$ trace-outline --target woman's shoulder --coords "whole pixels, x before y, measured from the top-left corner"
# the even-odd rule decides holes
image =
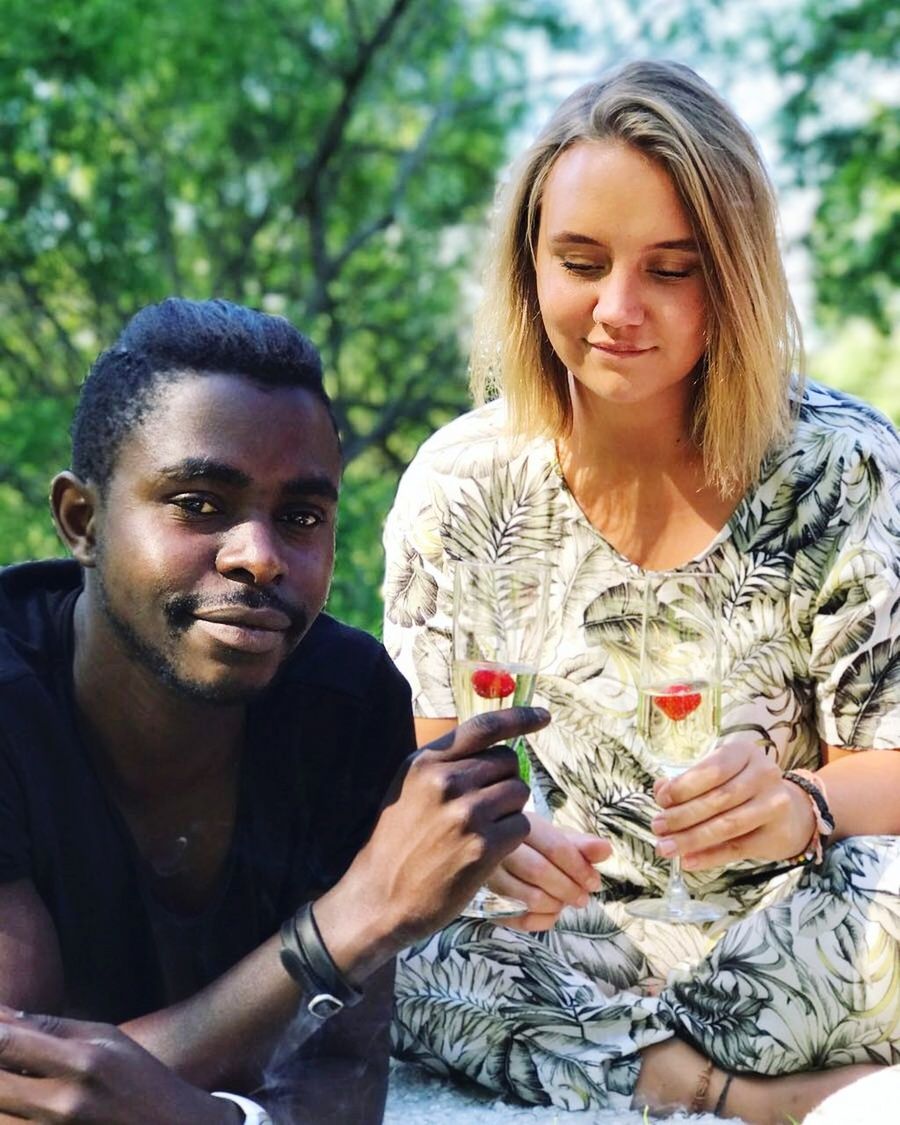
[[[827,457],[843,454],[874,460],[889,471],[900,472],[900,435],[890,420],[873,406],[846,392],[810,380],[805,386],[798,405],[797,422],[792,443],[793,450],[808,450],[812,447],[820,449]]]
[[[478,479],[491,475],[499,465],[507,464],[520,457],[530,456],[542,450],[552,452],[552,444],[545,439],[524,440],[511,433],[507,426],[507,410],[501,398],[465,413],[440,428],[422,444],[404,475],[406,479],[414,480],[426,475],[431,479],[435,476],[460,479]]]

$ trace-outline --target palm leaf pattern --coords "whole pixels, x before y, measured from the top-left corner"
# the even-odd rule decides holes
[[[729,919],[713,928],[673,927],[629,918],[624,909],[629,898],[663,884],[667,866],[656,856],[652,831],[654,769],[633,729],[639,612],[630,579],[641,574],[590,525],[565,486],[551,441],[511,442],[503,431],[503,404],[495,403],[459,418],[426,442],[405,475],[386,525],[385,643],[412,684],[416,713],[431,718],[454,714],[450,678],[450,583],[455,560],[545,557],[553,565],[552,622],[535,700],[551,709],[555,722],[530,740],[537,808],[564,826],[609,834],[615,855],[602,866],[607,890],[581,910],[566,910],[552,933],[531,935],[461,919],[407,953],[398,967],[395,1050],[524,1102],[576,1109],[628,1106],[644,1048],[675,1033],[688,1037],[724,1068],[773,1074],[858,1061],[900,1062],[900,842],[894,837],[857,837],[831,845],[819,870],[747,863],[688,877],[696,890],[727,906]],[[725,586],[723,735],[753,739],[784,768],[816,766],[820,740],[849,748],[886,749],[900,746],[900,438],[870,406],[811,383],[804,393],[792,442],[771,454],[727,525],[689,566],[721,574]],[[647,982],[664,977],[662,992]]]

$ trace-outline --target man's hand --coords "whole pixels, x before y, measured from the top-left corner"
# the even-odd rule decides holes
[[[241,1118],[235,1105],[190,1086],[122,1032],[109,1025],[37,1015],[26,1015],[0,1005],[0,1121],[73,1122],[85,1125],[172,1125],[176,1122],[190,1122],[194,1125],[234,1125]]]
[[[522,811],[529,788],[519,779],[516,756],[508,747],[497,744],[548,725],[550,716],[542,709],[512,708],[476,716],[412,755],[395,780],[370,839],[339,884],[316,902],[315,915],[325,943],[337,963],[359,980],[377,965],[417,939],[427,936],[455,917],[498,862],[525,838],[530,825]],[[365,951],[360,947],[359,933],[375,936]]]
[[[547,930],[553,926],[565,906],[583,907],[587,904],[589,895],[600,888],[602,880],[592,865],[610,857],[612,848],[605,838],[557,826],[535,813],[529,813],[531,829],[526,841],[504,858],[488,881],[491,889],[502,895],[520,899],[529,907],[529,913],[521,917],[503,920],[505,926],[527,931]]]
[[[658,838],[657,849],[662,856],[680,855],[685,869],[705,869],[747,859],[780,860],[800,853],[812,836],[816,821],[808,798],[796,785],[784,780],[780,766],[758,743],[744,737],[732,737],[678,778],[657,782],[654,793],[662,811],[650,823]]]

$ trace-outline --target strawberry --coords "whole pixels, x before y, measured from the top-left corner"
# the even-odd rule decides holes
[[[479,697],[487,699],[504,699],[515,692],[515,679],[509,672],[486,668],[479,668],[473,672],[471,680],[473,689]]]
[[[691,690],[691,685],[678,683],[667,688],[665,694],[656,695],[653,699],[654,704],[670,719],[677,722],[683,720],[700,706],[702,699],[701,694]]]

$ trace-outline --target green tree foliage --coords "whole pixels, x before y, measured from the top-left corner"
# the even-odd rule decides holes
[[[48,475],[67,461],[67,425],[75,390],[93,358],[138,307],[169,294],[224,297],[287,315],[320,345],[342,430],[348,464],[333,607],[340,614],[377,630],[380,526],[399,472],[423,437],[466,404],[465,361],[459,338],[461,286],[471,276],[469,224],[482,221],[508,134],[528,105],[521,53],[534,38],[559,42],[564,33],[552,4],[536,0],[186,0],[5,0],[0,15],[0,538],[4,562],[57,551],[45,504]]]
[[[781,142],[800,183],[819,190],[818,202],[808,239],[819,315],[826,326],[856,315],[889,335],[898,317],[897,285],[900,278],[900,101],[896,93],[896,61],[900,30],[900,7],[892,0],[807,0],[779,11],[766,26],[773,62],[788,92],[780,113]]]

